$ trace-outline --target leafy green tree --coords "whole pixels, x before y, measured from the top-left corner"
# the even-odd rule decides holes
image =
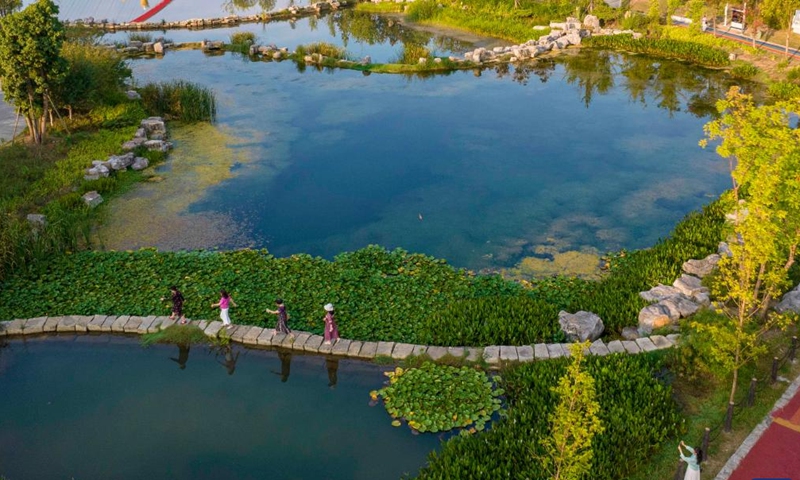
[[[796,10],[800,10],[800,0],[763,0],[761,4],[761,12],[764,17],[779,25],[786,30],[785,52],[788,54],[790,36],[792,35],[791,25]]]
[[[9,14],[14,12],[20,8],[22,4],[22,0],[0,0],[0,17],[3,17]]]
[[[739,368],[765,352],[762,340],[763,334],[775,327],[782,328],[786,321],[780,314],[766,314],[770,303],[790,286],[789,270],[795,262],[797,247],[800,241],[800,131],[795,125],[800,111],[800,98],[756,107],[751,96],[743,94],[734,86],[717,106],[722,117],[705,125],[707,138],[700,142],[705,147],[710,140],[721,140],[715,151],[727,160],[733,188],[730,193],[733,218],[732,227],[735,241],[729,243],[733,255],[720,261],[713,294],[723,302],[719,321],[707,323],[694,322],[690,325],[700,334],[710,337],[707,354],[718,369],[732,373],[733,379],[728,402],[734,402]]]
[[[60,54],[65,34],[63,26],[57,17],[58,7],[50,0],[39,0],[19,12],[15,12],[0,19],[0,80],[6,100],[14,104],[25,117],[30,136],[35,143],[42,143],[46,130],[46,121],[52,108],[50,94],[60,83],[66,71],[66,62]]]
[[[589,342],[579,343],[570,346],[571,361],[564,376],[560,379],[553,391],[558,397],[558,404],[549,417],[550,435],[544,438],[541,442],[546,454],[542,459],[543,466],[548,470],[553,480],[578,480],[586,478],[591,468],[593,456],[592,441],[595,435],[602,433],[604,429],[598,416],[600,406],[596,399],[595,384],[594,378],[582,369],[583,353],[589,346]]]

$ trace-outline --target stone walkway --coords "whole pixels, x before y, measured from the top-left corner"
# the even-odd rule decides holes
[[[425,354],[435,361],[439,360],[448,355],[474,362],[482,359],[492,367],[507,362],[527,362],[569,356],[569,344],[541,344],[519,346],[454,347],[429,346],[390,342],[366,342],[341,338],[335,344],[325,345],[322,336],[300,331],[288,336],[269,328],[245,325],[236,325],[226,330],[220,321],[195,320],[188,323],[199,327],[208,337],[228,336],[231,341],[250,346],[271,347],[369,360],[380,357],[400,360]],[[130,334],[154,333],[177,323],[165,316],[110,316],[100,315],[90,316],[72,315],[74,316],[41,317],[0,322],[0,336],[35,335],[63,332],[100,332]],[[679,334],[665,336],[657,335],[639,338],[634,341],[615,340],[605,344],[601,339],[593,342],[587,354],[606,355],[613,353],[626,353],[633,354],[671,348],[678,342]]]

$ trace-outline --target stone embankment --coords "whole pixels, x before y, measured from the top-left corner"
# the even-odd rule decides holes
[[[342,338],[330,346],[323,343],[323,337],[306,332],[296,331],[291,335],[276,333],[275,329],[244,325],[237,325],[227,330],[220,321],[208,321],[202,320],[189,322],[203,330],[206,335],[213,338],[225,336],[234,342],[255,347],[279,348],[305,352],[371,360],[379,357],[403,360],[411,356],[426,355],[436,362],[447,355],[473,362],[482,360],[494,368],[509,362],[526,362],[569,356],[569,344],[540,344],[520,346],[456,347],[430,346],[391,342],[367,342]],[[0,336],[40,335],[55,333],[103,333],[138,334],[153,333],[167,328],[175,324],[175,320],[160,316],[96,316],[71,316],[41,317],[0,322]],[[587,354],[606,355],[613,353],[635,354],[673,347],[678,342],[679,334],[665,336],[657,335],[632,341],[613,341],[606,343],[599,339],[592,343]]]
[[[110,32],[136,30],[198,29],[230,27],[245,23],[267,22],[275,20],[284,20],[315,15],[350,5],[346,0],[339,1],[335,0],[325,0],[305,6],[292,6],[282,10],[247,16],[232,15],[224,17],[204,19],[192,19],[169,22],[142,22],[138,23],[126,22],[117,23],[91,17],[65,22],[70,26],[81,26],[102,29]]]

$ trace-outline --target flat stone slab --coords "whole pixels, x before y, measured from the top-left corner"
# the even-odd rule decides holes
[[[158,332],[161,328],[161,326],[165,319],[168,319],[168,317],[160,316],[156,316],[149,326],[148,325],[147,333],[153,333]]]
[[[204,332],[207,327],[209,322],[206,320],[201,320],[199,321],[191,321],[191,323]]]
[[[565,343],[560,344],[560,345],[564,353],[564,356],[569,357],[571,357],[572,353],[571,352],[571,346],[574,344]]]
[[[500,346],[500,359],[506,361],[518,361],[519,359],[517,349],[517,347],[513,346]]]
[[[560,344],[546,344],[549,356],[549,358],[557,358],[566,356],[566,355],[562,348]]]
[[[43,332],[55,332],[60,321],[62,317],[47,317],[47,318],[43,327]]]
[[[91,332],[99,332],[103,331],[102,328],[103,324],[106,320],[108,316],[102,315],[95,315],[92,319],[87,326],[87,330]]]
[[[657,350],[657,348],[654,344],[649,337],[644,337],[634,340],[643,352],[649,352]]]
[[[162,317],[160,318],[164,318],[161,322],[159,329],[163,331],[164,330],[176,324],[177,323],[177,319],[171,319],[168,317]]]
[[[467,353],[466,360],[470,362],[478,362],[483,356],[484,349],[479,347],[464,347]]]
[[[111,332],[123,332],[125,324],[130,320],[130,316],[120,316],[116,317],[111,326]]]
[[[670,334],[666,336],[666,339],[673,343],[673,345],[679,345],[679,343],[681,335],[679,334]]]
[[[364,342],[358,355],[359,358],[370,359],[375,358],[377,350],[378,344],[377,342]]]
[[[637,343],[634,341],[622,341],[622,344],[624,348],[627,352],[632,354],[636,354],[641,352],[641,350]]]
[[[259,327],[251,327],[244,335],[242,339],[242,343],[250,345],[258,345],[258,340],[257,340],[264,330],[263,328]]]
[[[7,321],[0,321],[0,337],[8,335],[7,334],[7,326],[6,328],[7,323],[10,323]]]
[[[391,355],[393,359],[399,360],[403,360],[409,357],[413,353],[414,345],[405,343],[396,343],[392,351]]]
[[[625,348],[620,340],[615,340],[608,343],[607,347],[610,353],[625,353],[626,349]]]
[[[448,354],[456,358],[464,358],[466,355],[466,351],[464,347],[448,347],[447,350]]]
[[[113,316],[108,316],[105,320],[101,326],[101,331],[104,332],[111,332],[114,323],[117,319],[119,317]]]
[[[381,342],[383,341],[377,343],[377,348],[375,356],[381,356],[392,357],[392,351],[395,345],[395,342]]]
[[[542,343],[533,345],[534,353],[534,358],[538,360],[545,360],[550,358],[548,349],[546,344]]]
[[[495,365],[500,363],[500,346],[489,346],[484,348],[483,355],[484,360],[489,364]]]
[[[26,320],[24,325],[23,330],[25,334],[35,334],[43,332],[43,327],[46,321],[47,317],[37,317]]]
[[[24,326],[25,320],[21,319],[16,319],[9,322],[5,322],[4,329],[7,335],[22,335],[24,332]]]
[[[349,350],[350,345],[352,340],[344,339],[339,339],[333,347],[331,351],[332,354],[345,356]]]
[[[149,332],[150,327],[157,318],[156,316],[148,316],[143,318],[143,319],[137,330],[137,333],[144,334]]]
[[[303,346],[304,351],[318,352],[324,340],[324,337],[320,335],[310,335],[306,341]]]
[[[353,340],[355,341],[351,341],[351,343],[348,349],[347,355],[350,357],[357,357],[363,345],[363,342],[357,341]]]
[[[671,348],[674,345],[666,337],[659,335],[654,335],[649,338],[653,343],[657,349]]]
[[[258,345],[262,345],[267,346],[272,345],[271,341],[274,336],[276,332],[274,329],[267,328],[262,330],[259,334],[256,340]]]
[[[221,321],[210,321],[204,331],[205,335],[212,338],[217,338],[224,325]]]
[[[295,339],[292,348],[296,350],[305,350],[304,346],[305,344],[311,336],[311,334],[307,332],[295,332]]]
[[[248,325],[238,325],[234,331],[232,332],[230,337],[232,341],[242,343],[245,335],[252,327]]]
[[[589,349],[592,355],[604,356],[609,354],[610,352],[609,348],[604,344],[602,340],[599,339],[592,343]]]
[[[75,328],[76,332],[88,332],[88,324],[92,321],[93,317],[89,316],[79,315],[81,316],[74,316],[75,322]]]
[[[429,346],[426,353],[431,359],[435,361],[439,360],[449,353],[447,347],[435,346]]]
[[[534,352],[533,347],[529,345],[524,345],[526,346],[521,346],[517,347],[517,351],[518,357],[520,362],[532,362],[534,359]]]
[[[283,344],[284,340],[286,340],[290,336],[284,333],[279,332],[272,330],[274,331],[274,335],[272,337],[270,341],[273,346],[279,346]],[[293,341],[293,337],[289,339]],[[291,343],[287,344],[291,346]]]
[[[56,332],[73,332],[76,330],[75,326],[76,322],[75,318],[71,316],[63,316],[56,326]]]
[[[139,327],[144,319],[144,317],[135,316],[131,316],[128,321],[124,325],[123,330],[127,333],[136,333]]]
[[[415,345],[412,351],[412,355],[415,356],[419,356],[427,354],[428,347],[423,345]]]
[[[331,353],[334,346],[334,343],[328,343],[324,342],[324,338],[323,336],[323,341],[319,347],[318,352],[318,353],[323,354],[329,354]]]

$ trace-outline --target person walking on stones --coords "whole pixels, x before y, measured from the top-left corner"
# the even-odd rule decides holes
[[[231,321],[229,317],[229,306],[232,305],[236,307],[237,305],[230,295],[223,288],[220,292],[221,297],[218,303],[212,304],[211,309],[219,307],[220,311],[220,317],[224,325],[228,329],[232,327]]]
[[[681,461],[686,462],[687,466],[686,472],[683,480],[700,480],[700,468],[695,450],[681,441],[678,447],[678,449]],[[684,454],[682,447],[686,449],[689,454],[688,456]]]
[[[178,290],[177,286],[171,286],[170,289],[171,293],[172,309],[172,313],[169,318],[174,319],[179,318],[181,324],[186,324],[186,319],[182,312],[184,299],[182,293]],[[165,298],[161,296],[161,301],[165,301]]]
[[[276,301],[277,309],[275,310],[266,309],[266,313],[267,312],[271,314],[277,315],[277,321],[275,329],[277,333],[283,333],[288,335],[292,334],[291,330],[287,327],[288,317],[286,310],[286,307],[282,299],[278,298]]]
[[[324,320],[324,344],[330,344],[337,341],[339,337],[338,327],[335,320],[334,304],[329,303],[324,306],[326,313]]]

